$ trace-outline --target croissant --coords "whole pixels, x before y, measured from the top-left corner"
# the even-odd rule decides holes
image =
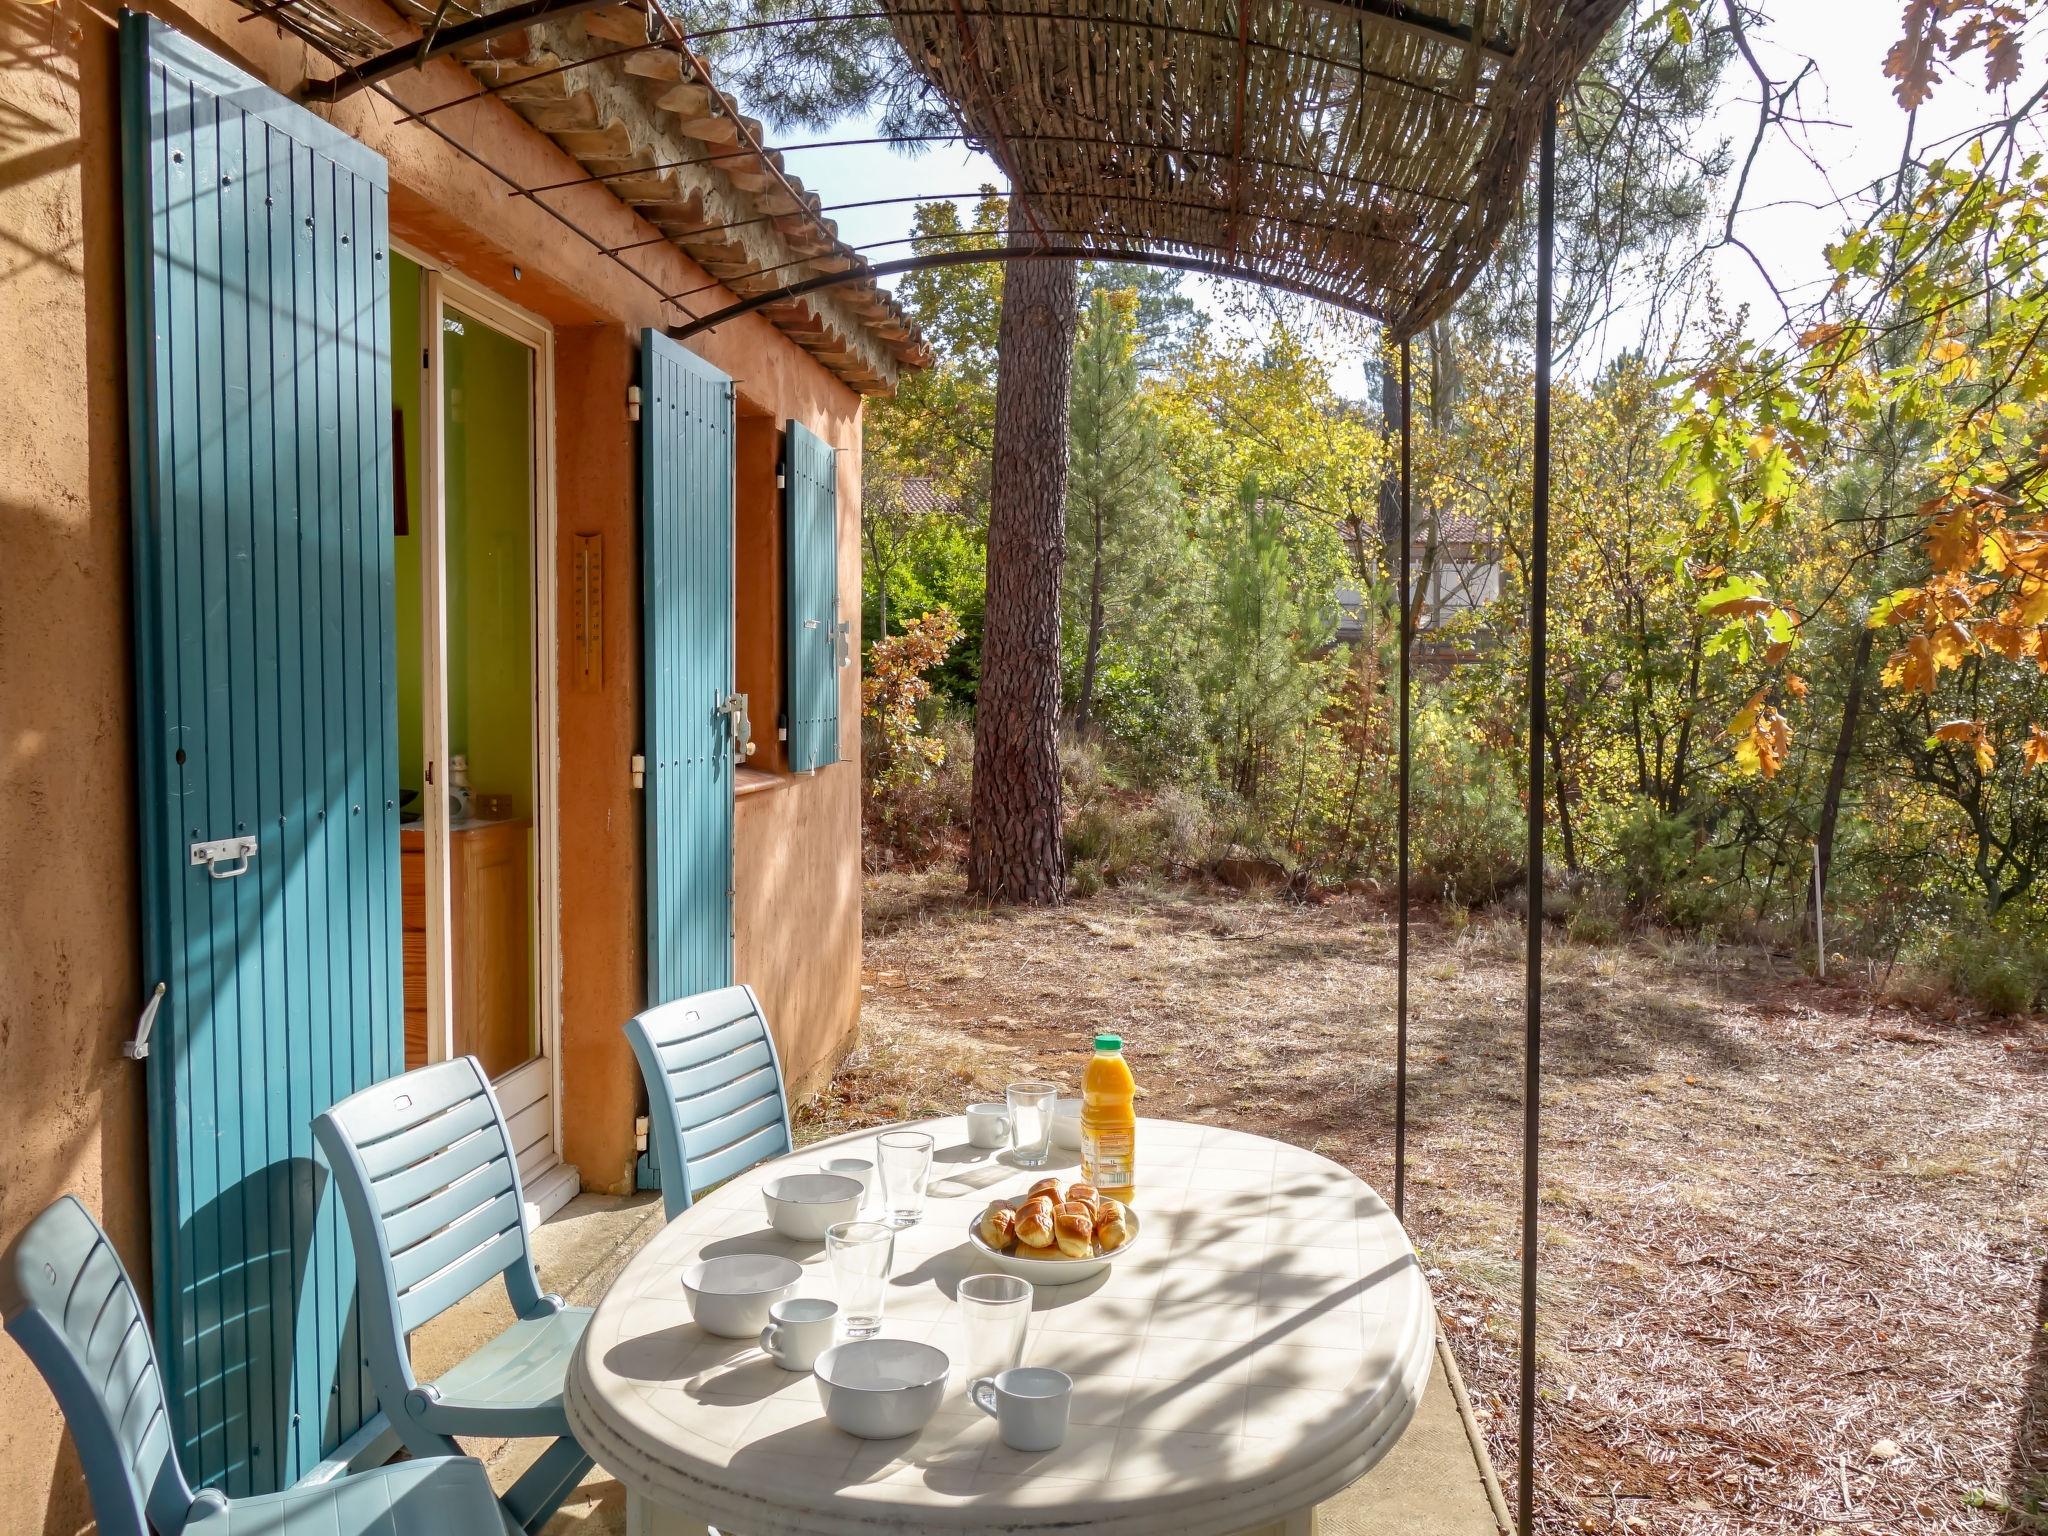
[[[1103,1198],[1095,1187],[1086,1183],[1076,1182],[1068,1187],[1064,1199],[1070,1203],[1078,1202],[1088,1205],[1092,1216],[1099,1213],[1100,1204]]]
[[[1054,1214],[1054,1233],[1060,1251],[1068,1257],[1083,1258],[1091,1256],[1095,1222],[1093,1208],[1084,1202],[1072,1201],[1059,1205]]]
[[[1014,1235],[1016,1211],[1012,1203],[1006,1200],[994,1201],[984,1212],[979,1227],[980,1235],[989,1246],[999,1251],[1007,1248]]]
[[[1013,1225],[1014,1234],[1018,1242],[1028,1248],[1041,1249],[1052,1247],[1055,1239],[1053,1206],[1049,1200],[1038,1198],[1026,1202],[1015,1214]]]
[[[1056,1179],[1048,1177],[1038,1181],[1031,1186],[1025,1197],[1027,1201],[1043,1196],[1054,1202],[1060,1199],[1060,1187]]]
[[[1128,1241],[1130,1235],[1123,1206],[1113,1199],[1103,1198],[1098,1203],[1094,1235],[1104,1254],[1113,1251]]]

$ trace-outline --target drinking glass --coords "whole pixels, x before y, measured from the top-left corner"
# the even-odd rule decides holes
[[[908,1227],[920,1221],[924,1213],[934,1147],[933,1136],[918,1132],[887,1132],[877,1138],[885,1219],[896,1227]]]
[[[870,1338],[880,1331],[892,1261],[895,1228],[882,1221],[854,1221],[834,1224],[826,1231],[826,1249],[838,1292],[844,1331],[848,1338]]]
[[[1030,1282],[1010,1274],[978,1274],[960,1281],[957,1293],[962,1319],[967,1359],[965,1375],[968,1380],[997,1375],[1021,1364],[1035,1291]]]
[[[1010,1084],[1006,1090],[1006,1100],[1010,1117],[1012,1157],[1019,1166],[1030,1168],[1042,1167],[1048,1160],[1058,1090],[1054,1084],[1028,1081]]]

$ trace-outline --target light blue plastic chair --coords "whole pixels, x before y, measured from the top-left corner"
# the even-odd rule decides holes
[[[35,1218],[0,1259],[0,1318],[50,1385],[66,1418],[83,1466],[99,1532],[111,1536],[276,1536],[309,1531],[325,1536],[514,1536],[480,1462],[464,1456],[414,1460],[277,1493],[231,1500],[217,1490],[191,1488],[176,1457],[157,1357],[131,1281],[101,1228],[75,1199],[66,1195]]]
[[[624,1026],[647,1090],[666,1213],[671,1220],[705,1190],[792,1148],[788,1110],[779,1057],[753,988],[739,985],[696,994],[651,1008],[630,1019]]]
[[[529,1249],[517,1163],[501,1110],[477,1059],[466,1057],[417,1069],[352,1095],[313,1120],[314,1133],[329,1162],[346,1212],[357,1263],[362,1338],[379,1401],[405,1446],[419,1457],[456,1450],[453,1436],[551,1437],[554,1441],[504,1495],[505,1510],[527,1532],[538,1531],[593,1463],[571,1435],[562,1398],[567,1369],[591,1314],[541,1292]],[[411,1332],[500,1276],[518,1321],[434,1381],[422,1385],[413,1375],[407,1341]]]

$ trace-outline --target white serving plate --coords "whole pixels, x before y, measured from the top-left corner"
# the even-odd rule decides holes
[[[1131,1253],[1141,1238],[1141,1220],[1135,1209],[1125,1205],[1125,1218],[1130,1234],[1125,1243],[1110,1253],[1086,1258],[1060,1256],[1055,1248],[1051,1257],[1020,1257],[1016,1250],[1017,1244],[1008,1252],[993,1249],[981,1236],[978,1229],[982,1212],[977,1210],[968,1223],[968,1239],[978,1254],[1004,1272],[1029,1280],[1035,1285],[1062,1286],[1094,1278]]]

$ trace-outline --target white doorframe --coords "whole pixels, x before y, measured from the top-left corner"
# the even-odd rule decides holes
[[[425,354],[423,386],[422,547],[423,758],[432,781],[423,797],[427,918],[427,1059],[444,1060],[453,1053],[453,999],[447,945],[452,923],[449,888],[450,846],[445,764],[448,755],[445,501],[446,441],[443,402],[443,314],[452,305],[533,350],[533,428],[534,692],[536,845],[538,858],[537,1054],[547,1062],[553,1147],[561,1147],[561,942],[559,901],[556,490],[554,443],[554,333],[548,322],[394,240],[393,247],[422,268],[420,333]]]

